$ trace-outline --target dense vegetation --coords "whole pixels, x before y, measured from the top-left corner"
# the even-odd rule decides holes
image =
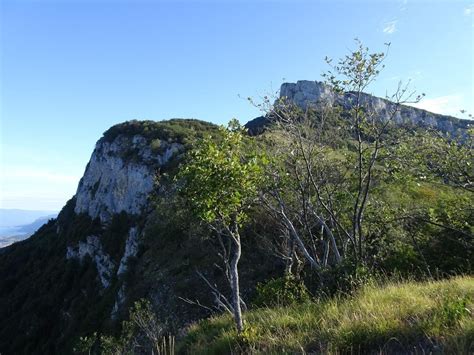
[[[94,221],[84,215],[73,217],[74,198],[62,210],[58,219],[63,230],[58,232],[58,223],[51,220],[29,239],[2,250],[0,258],[0,342],[1,353],[10,354],[56,353],[68,348],[79,332],[89,332],[102,327],[109,329],[107,322],[117,289],[113,288],[102,291],[95,266],[90,259],[83,263],[73,260],[66,260],[65,256],[66,246],[93,234],[102,235],[105,241],[113,235],[112,246],[108,251],[114,256],[113,250],[122,244],[127,232],[128,217],[122,215],[116,216],[112,221],[109,228],[103,230],[98,221]]]
[[[139,135],[151,141],[152,145],[154,140],[176,141],[183,144],[187,144],[192,142],[197,138],[201,138],[215,129],[215,125],[195,119],[171,119],[164,121],[142,121],[134,120],[115,125],[108,129],[103,135],[102,140],[107,142],[111,142],[119,136],[133,137],[135,135]]]
[[[220,253],[229,283],[231,301],[219,290],[212,288],[217,306],[233,315],[238,340],[247,339],[253,331],[253,323],[243,325],[239,287],[238,263],[242,254],[239,230],[245,227],[252,209],[258,214],[266,213],[271,230],[251,236],[268,247],[267,253],[282,259],[286,265],[281,279],[269,281],[266,286],[256,288],[260,294],[253,303],[257,306],[266,298],[269,305],[282,301],[303,300],[310,294],[316,297],[353,291],[378,274],[424,278],[443,277],[460,273],[472,273],[473,239],[474,138],[472,130],[445,136],[395,121],[404,104],[419,101],[423,95],[416,96],[401,84],[391,98],[393,104],[387,107],[386,118],[380,119],[375,108],[364,100],[364,92],[376,78],[383,67],[384,53],[371,53],[361,43],[356,50],[335,63],[327,58],[331,70],[324,76],[333,92],[348,95],[351,107],[339,107],[322,102],[312,107],[298,106],[282,97],[274,103],[267,97],[258,106],[264,110],[274,127],[259,137],[260,146],[256,146],[232,121],[222,132],[223,141],[203,140],[189,155],[189,160],[180,177],[184,179],[182,191],[189,204],[221,244]],[[359,340],[353,339],[335,346],[347,351],[353,345],[374,350],[370,334]],[[401,339],[403,346],[408,344],[406,339]],[[234,351],[241,350],[231,345]]]
[[[163,168],[148,210],[137,216],[118,214],[105,226],[85,215],[75,215],[73,198],[58,216],[29,240],[0,251],[0,351],[5,354],[90,352],[121,354],[139,352],[167,353],[174,345],[173,335],[178,337],[177,350],[184,353],[277,352],[403,352],[414,347],[423,351],[467,352],[474,341],[473,304],[474,285],[472,276],[474,255],[474,168],[473,131],[467,130],[449,137],[415,126],[383,121],[359,97],[376,78],[383,65],[384,53],[371,53],[362,46],[334,64],[325,79],[334,91],[354,95],[351,109],[321,103],[303,109],[284,99],[265,98],[258,106],[265,112],[264,127],[252,127],[261,134],[251,136],[234,120],[226,129],[194,120],[130,121],[107,130],[101,142],[132,141],[137,134],[145,138],[154,152],[159,152],[162,142],[185,144],[187,152]],[[140,249],[125,275],[114,277],[109,288],[101,288],[93,260],[65,260],[66,248],[94,234],[99,237],[106,253],[117,263],[124,252],[126,233],[133,224],[143,231]],[[394,117],[409,102],[418,100],[402,85],[391,98],[394,104],[388,117]],[[118,312],[111,312],[122,289],[126,297]],[[133,159],[133,151],[123,157]]]

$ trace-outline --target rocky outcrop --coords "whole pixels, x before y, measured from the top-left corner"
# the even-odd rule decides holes
[[[109,287],[115,265],[109,256],[103,250],[102,245],[98,237],[93,235],[87,237],[85,242],[80,241],[77,247],[67,247],[66,255],[66,259],[77,259],[81,261],[88,255],[94,262],[102,285],[105,288]]]
[[[88,256],[92,259],[96,266],[99,277],[102,285],[105,288],[109,287],[111,278],[116,268],[116,264],[113,261],[110,255],[105,252],[98,236],[92,235],[87,237],[85,241],[80,241],[76,247],[68,246],[66,250],[66,259],[76,259],[82,262],[85,257]],[[139,232],[137,227],[131,227],[125,242],[124,251],[117,269],[116,275],[119,276],[125,273],[128,269],[128,262],[130,258],[137,255],[139,243]]]
[[[103,222],[108,222],[113,215],[122,212],[138,216],[146,204],[150,193],[153,189],[157,170],[183,149],[182,144],[156,139],[151,141],[140,135],[128,136],[122,133],[110,141],[101,138],[97,144],[77,189],[75,213],[85,213],[94,218],[99,218]],[[159,148],[154,150],[154,146]]]
[[[337,104],[341,106],[345,109],[350,109],[355,103],[355,95],[351,92],[347,92],[339,95],[333,92],[330,87],[321,82],[315,81],[299,81],[296,83],[283,83],[280,90],[280,97],[285,97],[291,102],[303,109],[310,107],[317,107],[322,103],[332,105]],[[430,112],[409,106],[401,105],[393,118],[396,123],[408,123],[436,129],[443,132],[453,134],[459,134],[466,130],[470,121],[456,118],[451,116],[443,115]],[[361,103],[379,116],[381,120],[387,120],[395,110],[395,104],[389,100],[373,96],[364,92],[361,96]]]
[[[115,302],[111,312],[111,319],[115,320],[116,319],[121,306],[122,306],[125,301],[126,297],[125,296],[125,284],[122,284],[122,285],[117,293],[116,297],[115,298]]]
[[[394,121],[400,124],[411,124],[436,129],[442,132],[456,135],[464,133],[472,121],[434,113],[425,110],[403,105],[396,107],[394,103],[389,100],[362,93],[360,98],[363,106],[374,112],[382,120],[387,120],[392,117],[392,112],[396,112],[393,118]],[[355,96],[353,92],[348,92],[341,94],[337,94],[330,89],[330,87],[321,82],[301,80],[294,83],[282,83],[280,90],[280,98],[284,98],[304,110],[311,108],[317,108],[324,104],[329,106],[338,105],[347,110],[351,108],[355,103]],[[267,117],[259,117],[245,124],[251,134],[260,134],[264,129],[272,120]]]
[[[136,256],[138,249],[138,239],[139,235],[137,227],[132,227],[129,232],[128,238],[127,238],[125,246],[125,250],[123,255],[120,261],[119,267],[117,273],[118,276],[126,272],[128,269],[127,263],[128,263],[130,257]]]
[[[303,80],[296,83],[283,83],[280,88],[280,98],[286,97],[289,100],[298,106],[304,109],[315,106],[321,102],[327,102],[328,104],[332,104],[336,101],[336,96],[330,88],[322,83],[315,81],[309,81]]]

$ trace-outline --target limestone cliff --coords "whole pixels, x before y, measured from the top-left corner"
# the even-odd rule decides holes
[[[138,215],[147,203],[149,193],[153,190],[156,172],[178,153],[183,151],[183,144],[157,139],[152,141],[139,134],[131,136],[120,134],[111,141],[100,139],[97,144],[77,189],[75,212],[88,214],[92,218],[99,218],[103,222],[107,222],[115,214],[122,212]],[[159,146],[159,151],[153,151],[152,146]]]
[[[332,105],[337,104],[346,109],[351,108],[354,102],[352,93],[348,92],[339,95],[331,91],[331,89],[322,82],[301,80],[294,83],[282,83],[280,90],[280,97],[286,97],[287,99],[303,109],[316,106],[322,102]],[[446,133],[455,134],[466,129],[470,121],[456,118],[451,116],[443,115],[430,112],[409,106],[402,105],[393,119],[398,123],[410,123],[439,130]],[[364,93],[361,97],[362,103],[376,113],[383,120],[387,119],[393,110],[395,104],[388,100]]]
[[[156,187],[156,181],[157,173],[164,168],[167,163],[184,151],[184,145],[168,137],[146,136],[145,129],[146,123],[131,121],[116,126],[111,129],[114,134],[106,134],[97,143],[77,190],[74,210],[75,214],[85,214],[92,219],[98,218],[103,226],[110,224],[113,217],[121,213],[125,213],[130,216],[138,216],[147,212],[143,210],[148,206],[150,195]],[[113,275],[120,276],[126,272],[128,260],[137,254],[139,242],[141,234],[139,228],[131,222],[123,248],[120,252],[120,260],[113,261],[112,257],[103,248],[100,235],[90,235],[76,245],[68,245],[66,255],[66,259],[76,259],[82,262],[85,257],[89,256],[95,264],[100,281],[104,288],[109,288]],[[139,132],[129,128],[144,124],[143,131]]]

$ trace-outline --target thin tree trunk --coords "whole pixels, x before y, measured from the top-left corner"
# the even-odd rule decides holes
[[[241,255],[241,251],[240,234],[236,233],[232,235],[232,238],[234,246],[230,265],[230,269],[231,287],[234,316],[235,323],[236,323],[237,331],[240,335],[243,329],[243,324],[241,307],[240,292],[239,282],[238,265]]]
[[[327,225],[322,218],[320,218],[315,212],[314,214],[317,219],[321,224],[325,231],[330,241],[335,255],[336,263],[340,263],[342,259],[334,236],[331,230]]]
[[[284,222],[289,230],[291,236],[293,237],[297,244],[300,250],[303,254],[310,264],[312,268],[317,269],[321,268],[320,267],[320,266],[317,262],[310,254],[307,249],[290,220],[286,216],[282,217],[286,220]]]

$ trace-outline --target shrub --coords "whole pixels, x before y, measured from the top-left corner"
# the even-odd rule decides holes
[[[297,303],[302,303],[310,299],[310,295],[306,287],[302,281],[297,279],[290,275],[286,275],[286,276],[274,279],[267,282],[258,284],[256,288],[257,295],[253,303],[257,306],[285,306]]]

